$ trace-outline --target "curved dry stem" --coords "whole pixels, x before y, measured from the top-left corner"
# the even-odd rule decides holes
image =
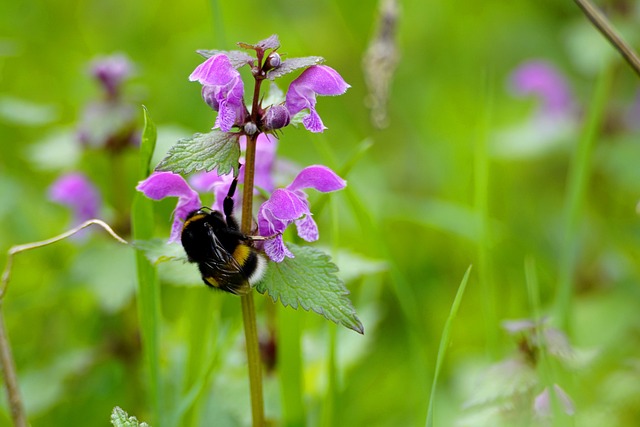
[[[19,388],[16,369],[9,340],[4,321],[4,315],[2,311],[2,305],[3,299],[6,294],[11,275],[14,256],[19,253],[47,246],[67,238],[75,234],[81,230],[91,225],[99,225],[109,233],[113,238],[122,243],[127,244],[127,242],[115,233],[110,226],[101,220],[97,219],[91,219],[68,231],[52,238],[46,240],[19,245],[14,246],[9,249],[5,268],[0,279],[0,363],[2,366],[4,381],[9,405],[14,426],[21,427],[25,427],[28,425],[26,412]]]
[[[590,21],[613,46],[623,57],[640,77],[640,59],[634,50],[626,43],[609,22],[602,12],[588,0],[574,0]]]

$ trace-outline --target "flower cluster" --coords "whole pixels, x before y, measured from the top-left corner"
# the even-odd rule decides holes
[[[286,95],[286,101],[281,104],[272,105],[262,112],[258,125],[258,129],[266,132],[280,129],[291,123],[291,118],[306,108],[309,112],[302,120],[303,125],[311,132],[321,132],[326,128],[316,110],[316,95],[328,96],[341,95],[350,87],[334,69],[323,65],[316,65],[308,67],[298,78],[291,82]],[[244,102],[244,85],[239,72],[235,69],[227,55],[221,53],[212,56],[197,67],[189,77],[190,81],[199,81],[202,85],[202,96],[204,100],[213,110],[219,112],[214,126],[219,128],[224,132],[228,132],[235,126],[244,127],[250,115]]]
[[[117,153],[129,147],[139,145],[139,133],[137,127],[137,115],[136,108],[124,98],[123,84],[133,73],[133,65],[126,56],[119,54],[109,56],[97,58],[90,64],[90,74],[95,78],[103,92],[104,98],[87,104],[82,114],[77,133],[77,138],[83,146],[90,148],[105,149],[112,152]]]
[[[278,262],[294,255],[285,245],[282,235],[289,225],[295,224],[299,236],[306,241],[316,241],[319,236],[318,227],[313,219],[305,190],[312,189],[325,193],[343,189],[347,183],[327,166],[315,165],[301,169],[291,183],[281,188],[276,188],[274,175],[277,141],[273,133],[291,124],[295,116],[302,112],[301,122],[310,132],[321,132],[326,128],[316,109],[316,96],[341,95],[350,87],[334,69],[319,64],[323,59],[318,57],[294,58],[283,61],[276,51],[279,46],[277,37],[273,36],[255,45],[239,44],[243,47],[255,50],[257,59],[238,51],[204,53],[208,58],[191,73],[188,79],[202,83],[202,97],[206,104],[218,113],[213,130],[236,136],[230,143],[238,143],[243,151],[246,138],[255,138],[256,144],[254,183],[259,195],[271,194],[258,209],[257,220],[259,235],[270,238],[263,243],[263,249],[271,260]],[[219,175],[215,172],[200,172],[190,177],[191,186],[181,175],[171,172],[155,172],[136,187],[148,197],[157,200],[167,197],[178,197],[169,242],[179,241],[182,224],[189,213],[202,207],[198,191],[215,193],[215,200],[212,209],[221,211],[223,201],[234,178],[233,174]],[[261,80],[275,78],[300,68],[306,69],[291,82],[284,98],[272,105],[264,106],[254,98],[250,110],[244,100],[244,84],[238,69],[249,64],[259,93]],[[240,183],[244,182],[244,168],[241,168],[237,177]]]

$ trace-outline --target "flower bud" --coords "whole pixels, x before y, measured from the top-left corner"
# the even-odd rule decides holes
[[[258,130],[258,129],[255,123],[251,122],[247,122],[244,126],[244,132],[248,135],[254,135]]]
[[[273,105],[267,110],[263,119],[264,127],[265,130],[274,130],[282,128],[287,126],[290,122],[290,115],[288,109],[283,105]]]
[[[272,52],[272,53],[268,55],[264,63],[263,68],[264,71],[268,71],[277,67],[281,65],[282,61],[280,55],[276,52]]]

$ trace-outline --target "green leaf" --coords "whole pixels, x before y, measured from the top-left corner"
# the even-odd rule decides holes
[[[216,169],[219,175],[224,175],[234,170],[234,175],[237,174],[238,163],[240,154],[239,135],[215,130],[205,134],[196,133],[193,137],[179,140],[169,151],[166,156],[154,170],[159,171],[170,171],[179,174],[188,174],[195,171],[210,171]]]
[[[144,123],[144,127],[140,149],[140,161],[139,165],[140,179],[146,178],[150,172],[150,162],[155,149],[157,138],[157,129],[154,122],[150,118],[147,108],[143,105]]]
[[[447,348],[449,347],[451,333],[453,326],[453,322],[456,316],[464,294],[470,274],[472,266],[470,265],[467,269],[459,286],[447,319],[445,323],[441,338],[437,356],[435,370],[432,385],[427,414],[426,427],[433,427],[434,409],[435,396],[437,384],[444,360]]]
[[[330,257],[318,249],[308,246],[304,247],[288,244],[289,248],[296,258],[286,258],[280,263],[271,263],[264,279],[255,287],[261,294],[267,292],[275,303],[279,298],[282,304],[296,309],[300,306],[307,311],[312,310],[330,320],[343,325],[363,335],[364,329],[348,297],[349,292],[337,274],[338,268],[331,262]]]
[[[127,413],[119,407],[115,407],[111,415],[111,422],[114,427],[150,427],[147,423],[143,422],[139,422],[135,417],[129,417]]]
[[[163,390],[160,381],[160,358],[159,331],[161,307],[160,302],[160,290],[155,266],[151,265],[140,250],[135,252],[138,282],[137,291],[137,308],[140,321],[140,330],[143,356],[148,378],[148,385],[150,404],[157,419],[164,419],[166,410],[163,401]],[[137,192],[134,198],[132,208],[132,236],[134,240],[150,239],[153,235],[154,231],[153,201],[147,198],[142,193]],[[145,107],[144,112],[144,129],[142,134],[140,150],[140,160],[138,173],[139,179],[144,179],[149,175],[151,158],[154,151],[157,137],[157,129]]]
[[[172,260],[179,260],[186,261],[187,259],[184,251],[181,245],[177,243],[167,243],[167,239],[153,238],[155,239],[143,240],[138,240],[132,243],[135,249],[143,251],[146,257],[151,263],[155,265]]]
[[[275,33],[266,39],[260,41],[255,44],[250,44],[243,42],[236,43],[242,48],[246,49],[261,50],[265,50],[270,49],[274,50],[280,47],[280,44],[278,36]]]
[[[197,50],[197,53],[206,58],[209,58],[213,56],[218,54],[222,54],[226,55],[229,59],[232,66],[237,69],[245,65],[250,63],[256,59],[245,52],[241,51],[234,51],[212,50]]]
[[[283,76],[300,68],[305,68],[313,65],[317,65],[324,62],[324,58],[317,56],[308,56],[310,57],[291,58],[286,60],[281,63],[281,65],[268,72],[267,78],[272,80]]]

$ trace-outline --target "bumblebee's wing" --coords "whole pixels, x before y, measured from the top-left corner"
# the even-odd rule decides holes
[[[242,268],[238,262],[233,256],[222,244],[213,231],[212,227],[207,224],[207,230],[212,247],[212,257],[203,261],[206,271],[203,271],[204,278],[209,284],[214,285],[206,279],[213,279],[219,288],[235,294],[241,293],[245,293],[249,286],[248,280]]]

